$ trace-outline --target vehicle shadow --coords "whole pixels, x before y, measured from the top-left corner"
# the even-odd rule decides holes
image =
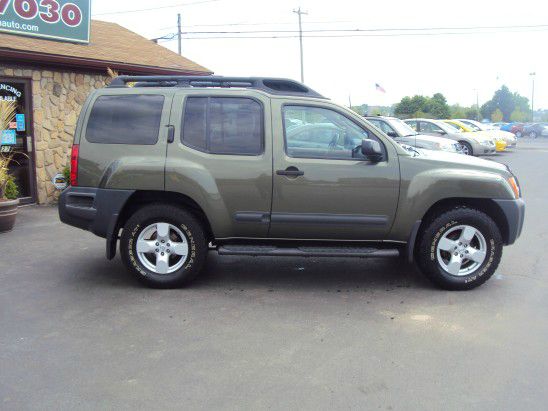
[[[188,288],[196,290],[217,290],[246,289],[283,290],[338,291],[358,288],[367,289],[391,290],[397,288],[432,288],[431,284],[421,275],[415,267],[399,259],[320,258],[284,257],[262,257],[220,256],[214,252],[210,252],[206,261],[202,272]],[[89,255],[79,261],[79,270],[66,273],[67,278],[62,280],[81,287],[102,288],[144,288],[126,269],[118,255],[112,262],[95,255]]]
[[[389,290],[396,288],[431,288],[430,283],[412,266],[399,259],[322,258],[282,257],[242,257],[220,256],[215,253],[210,253],[202,273],[191,287],[206,288],[213,287],[252,288],[263,288],[281,290],[309,290],[336,291],[359,288]]]

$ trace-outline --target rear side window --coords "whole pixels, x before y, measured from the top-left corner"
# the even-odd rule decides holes
[[[161,116],[165,97],[158,95],[121,95],[119,96],[101,96],[96,99],[89,117],[86,133],[86,140],[92,143],[111,144],[154,145],[158,141]]]
[[[262,153],[264,136],[263,127],[263,113],[261,104],[253,99],[247,98],[217,97],[189,97],[186,102],[183,120],[181,140],[183,144],[195,149],[205,152],[215,154],[250,155],[258,155]]]

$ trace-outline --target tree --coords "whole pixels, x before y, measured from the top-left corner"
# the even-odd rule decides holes
[[[395,115],[404,118],[418,117],[419,115],[431,118],[450,118],[450,109],[444,96],[440,93],[436,93],[432,97],[428,97],[420,95],[416,95],[412,97],[406,96],[395,106],[394,111]]]
[[[500,89],[495,92],[493,98],[484,104],[481,108],[481,113],[484,118],[492,118],[493,114],[498,110],[503,114],[502,120],[507,121],[511,121],[511,117],[515,110],[530,116],[529,101],[527,98],[522,96],[515,92],[511,92],[508,87],[503,85]]]
[[[503,115],[502,111],[498,108],[491,114],[491,118],[492,122],[501,122],[503,119]]]
[[[521,111],[522,110],[518,107],[516,107],[516,108],[512,113],[510,117],[510,121],[513,122],[522,122],[526,121],[529,117],[529,115]]]

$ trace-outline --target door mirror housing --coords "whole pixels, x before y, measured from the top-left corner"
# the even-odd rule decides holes
[[[369,160],[373,162],[377,162],[381,161],[383,157],[383,153],[379,142],[369,139],[363,139],[361,146],[361,151],[364,156]]]
[[[388,131],[386,134],[390,137],[395,138],[399,137],[397,133],[394,131]]]

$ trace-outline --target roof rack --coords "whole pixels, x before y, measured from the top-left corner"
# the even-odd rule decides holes
[[[135,83],[133,87],[206,87],[229,88],[237,87],[240,88],[250,88],[264,91],[270,94],[302,96],[321,98],[326,98],[303,84],[293,80],[278,78],[246,77],[201,76],[119,76],[114,78],[108,87],[113,88],[127,87],[127,83]]]

